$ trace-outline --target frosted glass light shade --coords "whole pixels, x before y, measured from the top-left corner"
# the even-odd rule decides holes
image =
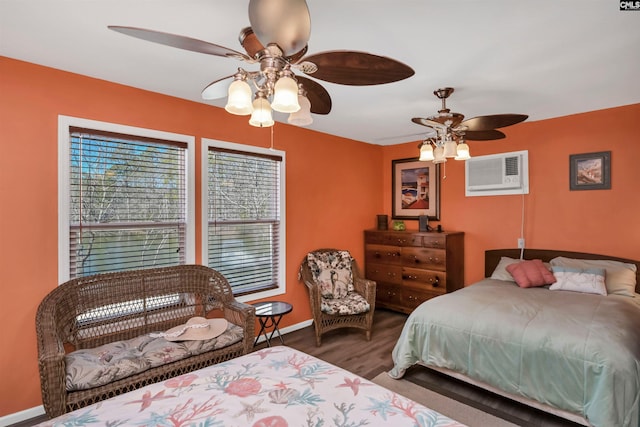
[[[421,146],[420,150],[420,154],[419,161],[433,161],[434,159],[434,154],[432,145],[429,143],[425,143]]]
[[[226,111],[232,114],[239,115],[247,115],[251,114],[253,110],[251,89],[248,83],[243,80],[234,80],[229,87],[228,92],[228,99],[225,108]]]
[[[293,113],[299,110],[300,106],[298,102],[298,87],[295,80],[293,78],[286,76],[282,76],[276,83],[274,89],[274,97],[271,106],[276,111],[287,113]]]
[[[266,98],[259,96],[254,100],[253,105],[253,112],[249,121],[249,124],[256,127],[269,127],[274,125],[274,123],[271,112],[272,111],[268,101]]]
[[[443,163],[447,161],[447,160],[444,154],[444,147],[442,146],[437,146],[434,150],[434,158],[433,162],[434,164]]]
[[[290,114],[288,119],[288,123],[298,126],[305,126],[309,125],[313,123],[313,119],[310,112],[311,105],[310,102],[306,96],[298,95],[298,102],[301,108],[296,112]]]
[[[444,147],[444,157],[450,158],[454,158],[456,155],[456,142],[450,139],[445,142]]]
[[[457,149],[457,154],[455,158],[455,160],[466,160],[470,158],[470,152],[469,147],[465,142],[458,144]]]

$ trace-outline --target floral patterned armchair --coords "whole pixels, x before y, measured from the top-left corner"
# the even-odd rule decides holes
[[[363,278],[355,260],[348,251],[333,249],[319,249],[307,254],[300,267],[300,278],[308,288],[315,329],[317,347],[321,345],[321,336],[328,331],[341,328],[358,328],[366,331],[366,339],[370,341],[375,305],[376,282]]]

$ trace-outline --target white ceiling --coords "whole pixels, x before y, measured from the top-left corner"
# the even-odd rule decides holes
[[[456,89],[446,105],[469,118],[481,115],[507,113],[528,114],[532,121],[640,102],[640,12],[620,11],[617,0],[460,0],[307,0],[312,23],[309,54],[330,50],[358,50],[394,58],[414,68],[414,77],[386,85],[353,87],[320,82],[332,96],[333,108],[329,115],[315,115],[310,129],[375,144],[385,145],[420,140],[428,129],[410,122],[410,118],[434,115],[441,105],[432,90],[449,85]],[[239,65],[248,70],[258,69],[237,60],[195,53],[140,40],[107,29],[107,25],[135,26],[192,37],[241,51],[237,34],[249,24],[246,0],[0,0],[0,55],[212,105],[223,106],[225,100],[202,101],[201,90],[211,82],[234,73]],[[276,120],[286,122],[286,116],[277,114]]]

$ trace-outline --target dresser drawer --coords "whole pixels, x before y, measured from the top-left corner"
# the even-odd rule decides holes
[[[399,286],[390,285],[383,283],[378,283],[376,291],[376,304],[380,306],[389,306],[394,308],[400,306],[402,301],[402,292]]]
[[[423,246],[423,241],[421,236],[413,233],[399,231],[397,232],[383,232],[367,231],[365,235],[366,243],[371,244],[402,246]]]
[[[446,293],[446,273],[443,271],[428,270],[404,267],[402,269],[402,278],[403,284],[410,286],[419,287],[435,292]]]
[[[395,284],[402,284],[403,278],[402,272],[403,268],[399,265],[380,264],[367,262],[366,267],[366,277],[377,282],[383,282]]]
[[[419,248],[415,248],[403,248],[402,255],[402,265],[408,267],[439,270],[444,271],[446,268],[446,251],[441,249]]]
[[[442,295],[444,293],[433,292],[416,288],[403,287],[402,292],[402,303],[409,311],[413,311],[416,307],[423,303],[423,302],[435,297]]]
[[[422,240],[422,247],[428,248],[445,249],[446,245],[446,236],[439,234],[432,234],[426,235],[421,236]]]
[[[402,265],[401,248],[396,246],[366,244],[365,247],[365,261],[367,265],[370,263],[375,263],[395,265]]]

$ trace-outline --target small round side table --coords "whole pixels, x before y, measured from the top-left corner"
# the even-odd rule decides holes
[[[274,301],[268,301],[252,304],[256,309],[255,313],[261,325],[260,330],[255,339],[254,346],[258,343],[260,336],[264,333],[265,340],[268,346],[271,347],[271,340],[276,332],[283,346],[284,345],[284,341],[279,330],[278,325],[284,315],[292,311],[292,305],[286,302]],[[269,336],[267,328],[273,328]]]

